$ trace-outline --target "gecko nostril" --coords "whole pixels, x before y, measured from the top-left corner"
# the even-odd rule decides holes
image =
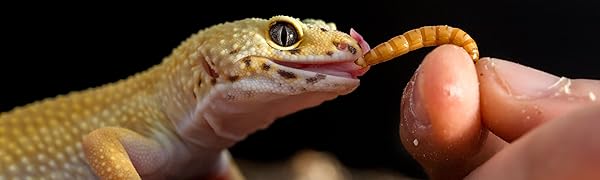
[[[356,48],[355,48],[352,46],[348,46],[348,49],[350,53],[355,54],[356,54]]]
[[[339,50],[345,50],[348,46],[348,44],[343,42],[342,43],[334,42],[334,44],[337,48]]]

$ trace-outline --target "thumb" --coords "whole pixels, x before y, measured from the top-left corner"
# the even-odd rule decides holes
[[[556,76],[531,68],[507,61],[497,59],[483,58],[477,63],[476,67],[479,74],[481,110],[482,120],[485,126],[496,135],[509,142],[513,141],[532,129],[545,122],[577,109],[595,104],[600,104],[600,81],[595,80],[577,79],[576,80],[563,77]]]

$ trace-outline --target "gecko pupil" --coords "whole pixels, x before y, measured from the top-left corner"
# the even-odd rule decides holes
[[[293,25],[290,24],[285,22],[278,22],[271,26],[269,33],[272,40],[277,44],[284,47],[290,46],[294,44],[298,41],[298,34],[296,30]]]

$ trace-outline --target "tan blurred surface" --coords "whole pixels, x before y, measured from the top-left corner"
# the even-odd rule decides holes
[[[287,161],[276,162],[268,163],[256,162],[245,160],[235,160],[247,180],[272,180],[279,179],[302,180],[345,180],[349,179],[356,180],[369,180],[373,179],[382,180],[404,180],[415,179],[404,176],[399,173],[386,170],[372,170],[354,169],[343,166],[335,157],[328,153],[311,150],[304,150],[297,153]]]

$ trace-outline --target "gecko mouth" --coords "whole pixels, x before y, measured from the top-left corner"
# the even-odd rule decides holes
[[[295,69],[300,70],[329,75],[348,78],[356,79],[361,76],[367,72],[368,68],[364,68],[359,66],[354,63],[354,60],[325,63],[315,64],[302,63],[298,63],[282,61],[274,60],[276,64],[284,66]]]
[[[351,59],[347,60],[344,60],[332,62],[330,60],[318,61],[310,61],[315,63],[301,63],[285,61],[271,60],[280,65],[296,69],[318,73],[341,77],[356,79],[360,76],[364,75],[368,71],[369,67],[362,67],[355,64],[354,61],[357,59]],[[368,44],[360,34],[353,29],[351,29],[349,35],[356,41],[362,50],[364,56],[370,49]],[[326,62],[324,63],[317,63],[318,62]]]

